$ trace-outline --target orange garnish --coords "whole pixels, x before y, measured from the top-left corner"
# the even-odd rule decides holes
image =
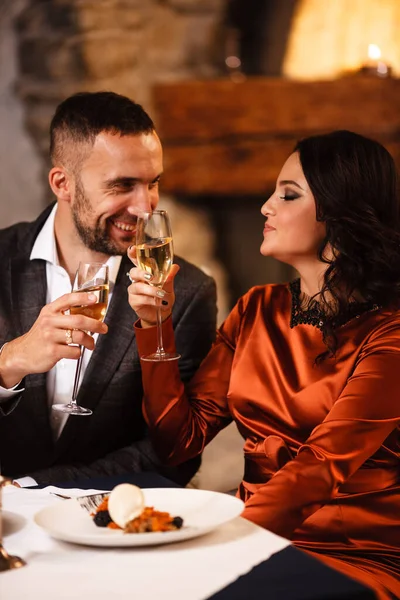
[[[124,530],[127,533],[135,533],[167,531],[179,529],[174,522],[174,518],[167,512],[163,512],[154,510],[154,507],[145,507],[141,515],[129,522],[126,526]],[[106,497],[97,508],[94,514],[96,514],[101,511],[108,511],[108,497]],[[115,529],[121,529],[115,522],[111,521],[107,526],[108,528]]]

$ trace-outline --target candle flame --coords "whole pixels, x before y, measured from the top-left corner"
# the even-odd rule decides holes
[[[381,51],[378,45],[374,44],[369,44],[368,47],[368,57],[373,60],[377,60],[381,58]]]

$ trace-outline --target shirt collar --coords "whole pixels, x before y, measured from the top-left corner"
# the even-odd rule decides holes
[[[41,259],[55,266],[59,266],[59,262],[55,238],[54,231],[54,222],[57,209],[57,204],[56,204],[45,222],[34,243],[30,256],[30,260]],[[109,274],[110,290],[112,289],[116,281],[122,258],[122,256],[110,256],[105,264],[109,266]]]
[[[41,259],[53,265],[59,265],[58,257],[54,233],[54,222],[57,209],[57,205],[56,203],[34,242],[30,256],[30,260]]]

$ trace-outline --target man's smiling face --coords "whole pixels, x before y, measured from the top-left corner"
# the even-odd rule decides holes
[[[71,208],[73,220],[78,233],[84,244],[91,250],[109,255],[120,255],[125,253],[129,245],[134,243],[137,217],[143,212],[155,210],[159,200],[158,182],[162,172],[162,149],[160,141],[156,133],[133,135],[116,135],[103,132],[98,135],[91,151],[84,161],[79,171],[75,175],[75,188],[71,200]]]

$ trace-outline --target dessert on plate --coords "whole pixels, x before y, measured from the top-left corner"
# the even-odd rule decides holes
[[[169,513],[156,510],[152,507],[146,507],[143,492],[139,487],[127,483],[118,485],[112,490],[108,496],[103,499],[92,515],[94,523],[99,527],[106,527],[114,529],[120,529],[127,533],[138,533],[171,531],[179,529],[183,526],[183,519],[178,516],[174,517]]]

